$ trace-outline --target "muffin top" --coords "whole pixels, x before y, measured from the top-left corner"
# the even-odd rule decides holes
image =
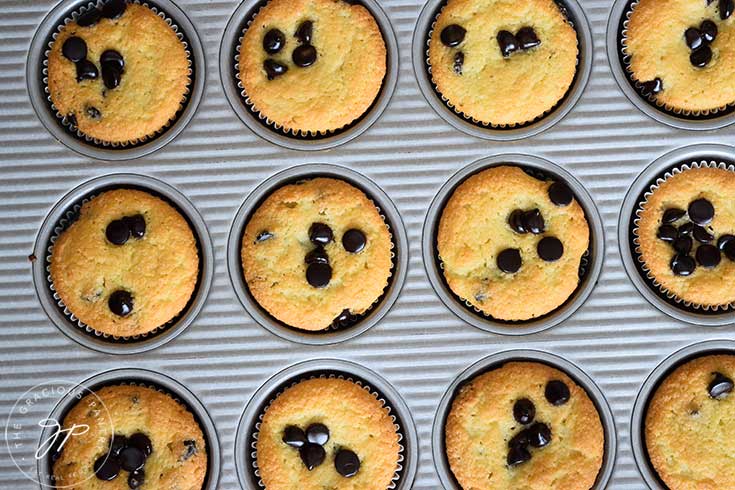
[[[735,452],[735,397],[732,392],[735,375],[735,355],[710,355],[690,361],[674,370],[659,386],[649,404],[645,420],[645,438],[647,451],[654,468],[667,487],[672,490],[696,489],[701,490],[715,490],[729,488],[735,480],[735,467],[732,463],[732,456]]]
[[[645,95],[653,96],[657,102],[669,108],[695,112],[707,111],[722,108],[735,102],[735,85],[731,81],[735,73],[735,21],[732,16],[732,4],[731,0],[715,1],[667,0],[664,7],[660,0],[640,0],[630,15],[626,38],[623,42],[625,53],[630,56],[629,70],[636,81],[640,82]]]
[[[589,245],[589,229],[583,210],[568,187],[564,183],[540,180],[513,166],[499,166],[484,170],[470,177],[456,188],[444,208],[438,228],[437,245],[445,279],[453,292],[476,309],[499,320],[527,320],[549,313],[564,303],[578,287],[580,262]]]
[[[239,74],[245,93],[256,111],[280,128],[298,134],[322,134],[343,128],[362,116],[370,107],[380,91],[386,73],[387,55],[385,43],[376,21],[365,7],[342,0],[270,0],[256,15],[244,35],[240,49]]]
[[[679,299],[698,305],[725,305],[735,302],[735,291],[731,286],[735,275],[735,209],[732,204],[735,200],[735,172],[719,168],[694,167],[675,173],[653,190],[642,205],[642,209],[638,212],[637,241],[643,267],[662,289]]]
[[[589,490],[593,485],[601,468],[604,449],[604,433],[598,412],[586,392],[564,373],[544,364],[532,362],[510,362],[474,378],[461,388],[455,398],[447,418],[445,429],[446,452],[451,470],[463,489],[505,490],[510,489],[539,490],[557,489],[574,490]]]
[[[109,143],[124,143],[142,141],[167,126],[180,109],[188,91],[190,64],[184,46],[168,23],[146,6],[119,0],[109,0],[101,10],[96,9],[63,26],[51,48],[48,59],[48,84],[51,100],[61,115],[65,116],[85,135]]]
[[[54,477],[59,488],[73,488],[77,490],[118,490],[154,488],[160,490],[201,490],[205,479],[208,464],[207,447],[201,430],[193,415],[171,397],[152,388],[130,385],[104,387],[82,398],[64,418],[63,429],[74,429],[74,436],[68,438],[53,466]]]
[[[553,0],[449,0],[436,20],[429,44],[429,60],[432,78],[442,96],[456,111],[484,124],[498,126],[511,126],[533,121],[551,110],[567,93],[574,79],[577,67],[578,45],[576,32]]]
[[[242,240],[241,256],[246,283],[255,300],[276,319],[292,327],[312,331],[325,329],[336,323],[348,322],[351,316],[363,314],[381,297],[391,275],[392,261],[392,238],[386,223],[373,202],[360,190],[341,180],[330,178],[316,178],[278,188],[257,208],[246,225]]]
[[[367,389],[351,381],[337,378],[313,378],[289,387],[272,402],[263,416],[257,441],[257,463],[261,479],[268,490],[322,490],[326,488],[337,490],[385,490],[391,483],[398,469],[400,447],[396,426],[386,407]]]
[[[84,204],[80,210],[78,219],[61,234],[53,245],[50,263],[51,280],[56,291],[69,311],[81,321],[96,331],[119,337],[135,336],[149,332],[169,322],[185,308],[193,293],[198,279],[199,264],[198,251],[193,233],[184,217],[168,203],[146,192],[132,189],[119,189],[104,192]]]

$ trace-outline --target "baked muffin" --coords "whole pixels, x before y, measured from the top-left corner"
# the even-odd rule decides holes
[[[50,260],[50,270],[52,283],[62,302],[75,317],[95,331],[118,337],[129,337],[144,334],[161,327],[174,318],[185,308],[193,294],[198,279],[199,265],[197,245],[192,231],[184,217],[168,203],[146,192],[132,189],[119,189],[104,192],[83,205],[77,220],[63,232],[54,243]]]
[[[201,429],[192,414],[169,396],[153,389],[139,386],[121,385],[103,388],[82,398],[63,419],[63,430],[75,429],[74,436],[68,438],[53,465],[54,479],[59,488],[72,488],[76,490],[121,490],[125,489],[200,490],[204,484],[208,463],[207,448]]]
[[[735,374],[735,355],[709,355],[689,362],[679,367],[666,377],[654,394],[649,404],[645,419],[645,443],[650,460],[658,475],[670,490],[718,490],[732,487],[735,480],[735,467],[732,463],[732,455],[735,451],[735,397],[732,393]]]
[[[698,113],[721,109],[735,101],[735,85],[731,81],[735,73],[735,22],[731,16],[733,9],[733,0],[708,1],[668,0],[664,9],[659,0],[640,0],[630,14],[626,37],[623,41],[623,52],[631,58],[627,68],[646,96],[653,97],[657,103],[673,110]]]
[[[510,362],[498,368],[478,376],[461,388],[454,400],[446,421],[445,432],[446,453],[451,470],[463,489],[503,490],[510,489],[539,490],[557,489],[572,490],[587,490],[593,487],[601,467],[604,450],[604,433],[598,412],[586,392],[561,371],[540,363],[530,362]]]
[[[240,47],[239,76],[246,96],[254,110],[281,129],[296,134],[322,134],[341,129],[358,119],[370,108],[380,91],[386,73],[387,57],[385,42],[376,21],[364,6],[343,0],[269,0],[257,14],[245,33]]]
[[[250,292],[261,307],[278,320],[292,327],[313,331],[322,330],[345,322],[368,311],[382,295],[388,284],[392,267],[392,237],[386,224],[373,202],[360,190],[341,180],[330,178],[317,178],[281,187],[271,194],[255,211],[246,225],[242,240],[241,255],[245,280]]]
[[[48,54],[48,88],[52,103],[78,130],[87,136],[108,143],[119,144],[144,140],[165,128],[176,116],[188,92],[190,64],[185,48],[170,25],[148,7],[122,0],[110,0],[99,10],[95,8],[62,27]]]
[[[267,408],[260,425],[256,449],[260,476],[267,490],[385,490],[395,477],[398,467],[400,447],[396,426],[386,407],[367,389],[351,381],[334,378],[316,378],[303,381],[287,389]]]
[[[500,126],[512,126],[533,121],[551,111],[566,94],[573,82],[577,70],[578,44],[576,32],[554,0],[449,0],[436,20],[429,44],[429,61],[432,79],[443,99],[457,112],[485,125]]]
[[[564,303],[578,287],[580,262],[589,247],[589,229],[583,210],[568,187],[561,182],[542,181],[513,166],[497,166],[482,171],[467,179],[454,190],[441,215],[437,238],[438,255],[443,265],[443,273],[449,287],[456,295],[484,314],[503,321],[528,320],[549,313]]]
[[[637,227],[634,231],[643,268],[662,290],[683,301],[703,306],[722,306],[735,302],[735,291],[731,286],[735,277],[735,209],[732,204],[735,200],[735,173],[721,168],[693,167],[675,173],[654,189],[643,203],[638,213]]]

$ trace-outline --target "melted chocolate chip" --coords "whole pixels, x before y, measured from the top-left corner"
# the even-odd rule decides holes
[[[311,443],[322,445],[326,444],[328,442],[330,435],[329,429],[323,424],[319,423],[314,423],[316,424],[312,424],[307,428],[306,433],[307,440]]]
[[[687,212],[683,210],[678,208],[669,208],[664,211],[662,218],[662,223],[667,224],[671,224],[677,221],[683,217]]]
[[[127,439],[124,435],[115,434],[111,439],[109,444],[110,448],[110,452],[111,456],[117,457],[128,444]]]
[[[101,119],[102,115],[100,111],[95,107],[91,106],[87,106],[85,110],[86,113],[88,117],[94,120],[98,120]]]
[[[673,242],[677,238],[678,234],[677,229],[671,225],[663,225],[658,228],[657,236],[660,240],[668,242]]]
[[[453,67],[454,72],[458,75],[462,75],[463,71],[463,67],[465,56],[461,50],[454,54]]]
[[[514,435],[508,443],[508,448],[519,447],[527,447],[529,444],[528,431],[524,430]]]
[[[349,309],[344,309],[333,321],[333,325],[337,327],[345,327],[349,325],[353,319],[353,317]]]
[[[704,198],[700,198],[690,203],[688,207],[688,215],[692,222],[701,226],[709,224],[712,220],[715,214],[715,210],[711,202]]]
[[[537,46],[541,44],[540,40],[533,29],[530,27],[523,27],[516,33],[516,37],[519,43],[520,49],[525,50],[530,49]]]
[[[329,264],[313,263],[308,266],[306,272],[306,277],[307,281],[312,287],[319,288],[325,288],[329,283],[332,276],[332,269]]]
[[[120,53],[114,50],[105,50],[100,57],[100,63],[104,72],[105,65],[109,65],[121,71],[124,71],[125,64],[124,59]]]
[[[548,382],[545,388],[545,397],[549,403],[555,406],[559,406],[564,404],[570,399],[570,391],[566,384],[559,380],[553,380]]]
[[[309,229],[309,238],[312,243],[316,245],[326,245],[333,241],[333,232],[331,228],[327,225],[323,223],[313,223]]]
[[[122,469],[131,472],[142,468],[145,463],[146,457],[142,451],[136,447],[128,446],[120,454],[120,461]]]
[[[721,252],[716,246],[708,244],[699,245],[695,255],[697,262],[700,266],[707,268],[713,268],[720,264],[721,258]]]
[[[110,481],[116,478],[121,470],[121,466],[118,460],[115,458],[104,455],[96,460],[93,466],[95,476],[99,479],[105,481]]]
[[[77,19],[77,24],[82,27],[89,27],[96,24],[102,16],[100,10],[95,7],[80,15]]]
[[[315,468],[323,463],[326,456],[326,453],[324,449],[321,445],[312,443],[307,443],[298,450],[303,463],[308,470],[311,471]]]
[[[695,50],[702,46],[704,42],[703,37],[698,28],[691,27],[686,30],[684,35],[687,46],[692,50]]]
[[[306,444],[307,440],[303,430],[296,426],[287,426],[284,430],[282,438],[283,442],[290,446],[295,448],[299,448]]]
[[[695,226],[692,235],[694,239],[701,243],[711,243],[714,239],[714,235],[705,228],[700,226]]]
[[[687,222],[683,224],[678,228],[678,235],[679,237],[686,236],[690,236],[693,232],[694,228],[694,224],[690,222]]]
[[[316,62],[317,58],[317,52],[314,46],[307,44],[303,44],[294,49],[292,56],[292,60],[295,65],[302,68],[307,67],[312,65]]]
[[[69,37],[64,43],[62,47],[62,53],[65,58],[75,63],[84,60],[87,55],[87,46],[84,40],[79,37],[73,36],[75,37]]]
[[[308,20],[301,23],[297,29],[295,33],[295,37],[302,43],[306,44],[310,44],[312,39],[313,33],[313,21]]]
[[[657,77],[655,79],[648,81],[640,82],[640,84],[642,95],[647,96],[660,93],[664,88],[662,80]]]
[[[270,239],[274,236],[271,232],[267,231],[261,231],[256,237],[255,242],[258,243],[266,241]]]
[[[699,48],[693,51],[690,55],[690,63],[695,67],[702,68],[706,66],[711,61],[712,57],[712,50],[708,45],[704,45]]]
[[[342,476],[348,478],[355,476],[358,472],[360,468],[360,461],[357,455],[352,451],[348,449],[340,449],[337,453],[335,457],[334,463],[336,471]]]
[[[285,34],[276,28],[268,30],[263,39],[263,48],[265,52],[272,55],[277,53],[281,51],[285,44]]]
[[[723,246],[722,251],[726,256],[729,260],[735,261],[735,240],[730,240]]]
[[[733,380],[722,374],[723,373],[716,372],[714,374],[714,378],[708,387],[708,392],[710,397],[716,399],[721,399],[726,397],[734,389]]]
[[[504,250],[498,254],[496,261],[498,268],[503,272],[510,274],[517,272],[520,268],[522,264],[520,250],[516,249],[509,249]]]
[[[527,425],[533,422],[536,413],[535,406],[528,398],[524,398],[516,401],[514,405],[513,410],[514,419],[519,423],[523,425]]]
[[[571,190],[565,183],[561,182],[555,182],[548,188],[548,194],[551,201],[553,203],[557,206],[566,206],[570,204],[574,198],[573,192]]]
[[[670,267],[673,273],[678,276],[688,276],[692,274],[696,268],[696,264],[693,258],[687,255],[677,254],[672,259],[670,263]]]
[[[141,451],[147,459],[153,451],[152,443],[149,437],[143,433],[137,432],[130,436],[127,442],[129,446],[133,447]]]
[[[268,80],[272,80],[284,74],[288,71],[288,67],[272,59],[266,59],[263,64],[263,67],[266,73]]]
[[[325,264],[329,264],[329,258],[326,252],[322,246],[318,246],[307,254],[305,257],[305,263],[308,264],[318,263]]]
[[[531,459],[531,455],[527,448],[523,446],[513,446],[509,448],[507,456],[507,464],[510,466],[515,466],[526,462]]]
[[[106,237],[109,242],[115,245],[122,245],[126,243],[130,236],[130,230],[124,219],[116,220],[109,223],[106,229]]]
[[[129,229],[130,235],[134,238],[139,239],[143,238],[146,232],[146,223],[145,219],[143,215],[138,214],[133,216],[123,218],[123,220]]]
[[[108,0],[102,8],[102,16],[106,18],[113,19],[119,18],[125,12],[127,5],[127,0]]]
[[[524,225],[524,212],[518,209],[513,211],[510,215],[508,219],[508,224],[516,233],[523,234],[528,233]]]
[[[133,310],[134,305],[132,296],[129,292],[122,290],[117,290],[110,295],[108,301],[108,307],[113,314],[123,317],[129,315]]]
[[[530,232],[534,234],[542,234],[545,230],[545,222],[542,215],[538,209],[534,209],[529,211],[528,211],[523,214],[523,227]]]
[[[726,20],[732,15],[735,10],[735,2],[732,0],[719,0],[718,3],[719,17],[720,15],[721,20]]]
[[[107,89],[114,89],[118,87],[121,81],[122,76],[122,72],[115,64],[109,63],[102,66],[102,77],[104,84]]]
[[[673,243],[673,247],[678,253],[686,255],[690,252],[693,246],[693,241],[691,237],[687,236],[683,236],[676,239]]]
[[[718,29],[715,23],[708,19],[702,22],[700,26],[700,31],[705,42],[712,43],[716,38],[718,33]]]
[[[365,247],[367,239],[365,235],[362,231],[355,229],[351,229],[344,233],[342,240],[342,244],[344,248],[347,252],[354,253],[358,253],[362,251]]]
[[[511,54],[519,49],[519,43],[516,37],[510,32],[505,30],[501,30],[497,35],[497,41],[499,45],[501,53],[504,58],[508,58]]]
[[[536,448],[541,448],[547,446],[551,441],[551,431],[549,427],[545,424],[541,423],[535,423],[530,427],[526,430],[528,434],[529,445]]]
[[[544,261],[551,262],[555,261],[562,257],[564,250],[563,243],[554,237],[545,237],[537,244],[537,253]]]
[[[97,79],[99,75],[97,68],[91,61],[85,59],[76,63],[77,82],[80,82],[84,80],[90,80]]]
[[[726,234],[721,236],[720,236],[717,242],[717,247],[723,252],[728,243],[729,243],[735,240],[735,235]]]
[[[185,461],[189,459],[198,453],[197,444],[195,440],[183,440],[183,444],[185,447],[185,451],[181,457],[180,456],[180,461]]]
[[[141,487],[145,481],[145,471],[141,468],[130,473],[128,479],[128,485],[130,489],[134,490]]]
[[[462,43],[464,39],[466,34],[466,30],[459,25],[455,24],[451,24],[442,29],[440,36],[441,41],[445,46],[450,47],[455,47]]]

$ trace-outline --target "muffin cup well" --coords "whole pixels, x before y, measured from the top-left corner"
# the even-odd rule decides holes
[[[385,316],[397,299],[406,277],[408,265],[408,241],[401,217],[397,209],[388,196],[373,182],[361,174],[341,166],[321,164],[312,164],[294,167],[276,174],[259,185],[247,198],[236,214],[228,239],[227,250],[227,259],[230,278],[238,298],[252,318],[274,334],[288,340],[305,344],[320,345],[341,342],[361,334],[373,326]],[[294,328],[280,321],[266,311],[251,294],[244,278],[241,257],[242,239],[245,228],[251,216],[264,200],[276,190],[286,185],[318,177],[324,177],[342,180],[364,192],[375,205],[389,228],[393,246],[393,255],[391,275],[383,294],[368,311],[356,317],[351,325],[319,331],[310,331]]]
[[[581,96],[590,77],[593,61],[593,47],[591,30],[583,9],[577,0],[562,0],[558,2],[560,8],[576,31],[578,40],[578,59],[576,75],[565,96],[551,109],[532,121],[512,126],[495,126],[482,123],[455,110],[440,93],[432,80],[431,69],[428,58],[429,41],[437,18],[446,4],[448,0],[429,0],[420,13],[414,32],[412,44],[412,59],[414,71],[421,91],[429,104],[440,117],[457,129],[470,135],[490,140],[504,141],[515,140],[532,136],[548,129],[557,123],[570,112]]]
[[[207,446],[208,466],[204,484],[201,490],[216,490],[221,468],[219,439],[212,419],[203,405],[194,394],[177,381],[163,374],[143,369],[116,369],[98,374],[79,383],[64,395],[47,418],[62,423],[68,413],[85,394],[92,393],[104,387],[120,385],[135,385],[154,389],[169,396],[188,410],[194,417],[202,431]],[[55,488],[52,478],[52,451],[48,451],[37,463],[39,481],[43,487]],[[46,427],[42,432],[39,442],[39,446],[54,435],[54,427]]]
[[[285,148],[300,150],[319,150],[331,148],[344,144],[360,135],[376,122],[386,108],[397,84],[399,68],[399,57],[397,40],[389,19],[377,0],[355,0],[368,9],[380,28],[387,50],[386,74],[380,91],[372,105],[361,117],[344,127],[334,131],[304,134],[299,131],[287,131],[256,110],[247,96],[239,78],[239,67],[240,47],[245,32],[259,11],[267,4],[269,0],[243,0],[230,19],[225,30],[220,49],[220,76],[226,97],[236,114],[248,128],[261,138]]]
[[[571,362],[548,352],[533,350],[510,350],[491,355],[476,362],[463,371],[451,384],[440,401],[434,421],[432,433],[432,449],[435,466],[441,482],[446,490],[463,490],[452,473],[446,454],[445,441],[445,431],[446,421],[454,399],[462,387],[481,374],[500,367],[509,362],[535,362],[545,364],[563,372],[584,389],[594,404],[600,417],[604,433],[605,443],[602,464],[595,483],[591,490],[604,490],[613,473],[617,448],[617,440],[614,417],[609,405],[602,392],[592,379],[581,369]]]
[[[693,344],[682,349],[669,356],[654,369],[643,383],[634,404],[630,425],[631,442],[634,458],[642,477],[651,490],[668,490],[668,486],[663,483],[650,461],[645,441],[645,420],[650,400],[664,379],[678,367],[697,358],[709,355],[722,354],[735,355],[735,342],[728,340],[711,340]]]
[[[33,39],[26,68],[26,76],[31,102],[38,117],[53,137],[71,149],[83,155],[103,160],[127,160],[141,157],[163,147],[180,134],[194,116],[202,97],[205,80],[205,69],[204,51],[195,27],[181,9],[170,0],[130,0],[148,7],[169,24],[184,45],[190,64],[187,92],[176,115],[162,128],[155,133],[138,140],[122,143],[110,143],[89,136],[79,131],[66,115],[60,114],[52,102],[48,87],[48,56],[58,34],[64,26],[92,7],[104,4],[103,0],[65,0],[52,9],[40,25]]]
[[[165,344],[180,334],[192,323],[203,306],[212,281],[214,259],[212,245],[203,219],[191,202],[176,189],[154,178],[133,174],[112,174],[91,180],[77,187],[63,197],[54,207],[44,221],[35,242],[34,253],[35,259],[32,263],[34,285],[42,307],[53,323],[67,336],[81,345],[97,351],[114,354],[128,354],[144,352]],[[82,322],[66,307],[54,288],[50,273],[50,260],[53,246],[57,238],[77,218],[82,205],[105,191],[121,188],[130,188],[144,191],[163,199],[175,208],[188,222],[195,238],[199,257],[199,275],[196,287],[188,304],[182,312],[166,324],[148,333],[131,337],[117,337],[100,332]]]
[[[640,0],[616,0],[612,8],[607,29],[607,52],[611,70],[618,85],[629,100],[646,115],[657,121],[676,128],[692,130],[710,130],[724,127],[735,122],[735,103],[711,110],[699,112],[686,111],[668,106],[657,101],[654,96],[644,96],[642,88],[634,79],[629,65],[630,57],[626,50],[627,28],[630,16]]]
[[[735,155],[732,148],[724,145],[695,145],[678,149],[664,155],[654,161],[636,178],[624,199],[618,225],[618,239],[621,255],[626,272],[638,291],[654,306],[670,316],[689,323],[706,326],[720,326],[732,324],[735,320],[735,304],[722,307],[705,307],[683,301],[663,288],[648,272],[641,260],[636,233],[638,214],[648,195],[668,177],[694,165],[699,166],[717,166],[735,171]]]
[[[604,235],[601,218],[593,200],[581,184],[569,173],[560,167],[546,160],[534,156],[519,154],[503,154],[476,161],[453,175],[441,189],[430,205],[423,229],[422,245],[423,259],[428,277],[435,291],[444,304],[458,317],[468,323],[483,330],[504,335],[522,335],[536,333],[554,326],[569,318],[584,302],[591,293],[597,282],[601,271],[604,255]],[[561,306],[541,317],[523,321],[503,321],[484,314],[465,300],[454,293],[448,285],[442,271],[443,266],[437,250],[437,233],[440,220],[445,206],[457,187],[470,177],[484,170],[501,165],[507,165],[519,167],[534,177],[548,178],[566,183],[573,192],[576,200],[584,210],[590,233],[590,245],[580,264],[580,282],[576,290]]]
[[[399,436],[400,451],[398,468],[388,490],[410,490],[417,471],[418,461],[418,437],[410,411],[398,392],[385,380],[376,373],[355,363],[336,359],[317,359],[296,364],[276,374],[258,389],[248,403],[238,425],[235,443],[235,459],[238,478],[243,489],[265,488],[260,478],[257,466],[257,439],[261,421],[268,407],[284,390],[302,381],[315,378],[338,378],[352,381],[365,388],[387,408],[393,419]]]

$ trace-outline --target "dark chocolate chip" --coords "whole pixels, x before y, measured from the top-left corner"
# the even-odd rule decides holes
[[[519,50],[519,43],[515,36],[510,32],[505,30],[501,30],[497,35],[497,41],[499,45],[502,56],[505,58],[509,57],[513,52]]]
[[[333,232],[331,228],[326,224],[317,222],[312,224],[309,229],[309,237],[310,241],[316,245],[326,245],[333,241]]]
[[[735,240],[731,240],[724,244],[724,245],[722,249],[723,252],[728,259],[735,261]]]
[[[149,437],[141,432],[137,432],[130,436],[128,440],[128,445],[132,447],[136,448],[142,452],[146,458],[151,454],[153,450],[152,443]]]
[[[551,442],[551,430],[546,424],[542,423],[536,423],[527,429],[529,443],[532,447],[539,448],[545,447],[547,445]]]
[[[667,224],[671,224],[677,221],[683,217],[687,212],[683,210],[678,208],[669,208],[664,211],[662,218],[662,223]]]
[[[352,451],[348,449],[341,449],[336,453],[334,464],[337,472],[344,477],[349,478],[355,476],[358,472],[360,468],[360,461],[357,455]]]
[[[554,237],[546,237],[539,241],[537,248],[537,253],[544,261],[551,262],[555,261],[562,257],[564,250],[562,242]]]
[[[701,32],[697,28],[691,27],[684,32],[685,40],[687,45],[691,50],[695,50],[702,46],[703,42],[703,37]]]
[[[101,17],[101,13],[98,8],[94,7],[80,15],[77,19],[77,24],[82,27],[89,27],[97,23]]]
[[[307,281],[312,287],[319,288],[324,288],[329,284],[332,274],[332,269],[329,264],[314,263],[307,266],[306,275]]]
[[[324,449],[320,444],[308,443],[299,448],[299,453],[303,463],[310,472],[315,468],[323,463],[326,456],[326,453]]]
[[[466,34],[466,30],[462,26],[455,24],[451,24],[442,29],[440,36],[441,41],[445,46],[450,47],[455,47],[462,43],[464,39]]]
[[[710,397],[716,399],[721,399],[726,397],[734,389],[733,380],[718,372],[714,372],[714,378],[708,387],[708,392]]]
[[[721,236],[720,236],[717,242],[717,247],[723,252],[728,243],[729,243],[735,240],[735,235],[726,234]]]
[[[688,207],[688,215],[692,222],[701,226],[709,224],[712,220],[715,214],[715,210],[711,202],[704,198],[700,198],[690,203]]]
[[[463,67],[465,56],[461,50],[454,54],[453,67],[454,72],[458,75],[462,75],[463,71]]]
[[[97,120],[101,119],[102,115],[100,111],[95,107],[91,106],[87,106],[85,110],[86,113],[88,117],[92,119]]]
[[[718,33],[718,29],[715,23],[708,19],[702,22],[700,26],[700,31],[704,40],[708,43],[712,43],[716,38]]]
[[[123,218],[123,220],[127,226],[130,231],[131,236],[134,238],[139,239],[143,238],[146,232],[146,223],[145,219],[143,215],[138,214],[132,216]]]
[[[511,228],[515,232],[520,234],[524,234],[528,232],[524,225],[524,213],[522,210],[516,209],[510,215],[508,219],[508,223]]]
[[[128,485],[130,489],[134,490],[140,488],[144,484],[145,480],[145,471],[141,468],[130,473],[128,479]]]
[[[519,423],[523,425],[527,425],[533,422],[536,413],[535,406],[532,401],[526,398],[518,399],[514,404],[513,409],[513,413],[515,420]]]
[[[529,444],[528,432],[525,429],[517,434],[508,441],[508,448],[519,447],[527,447]]]
[[[349,325],[353,319],[353,317],[349,309],[344,309],[333,321],[333,325],[340,327],[345,327]]]
[[[120,454],[120,459],[121,467],[125,470],[131,472],[136,470],[142,468],[145,463],[146,457],[142,451],[136,447],[128,446]]]
[[[62,47],[62,53],[64,57],[75,63],[84,60],[87,55],[87,46],[84,40],[79,37],[73,36],[75,37],[69,37],[64,43]]]
[[[295,65],[302,68],[307,67],[312,65],[316,62],[317,58],[317,52],[314,46],[307,44],[303,44],[294,49],[292,56],[292,60]]]
[[[102,8],[102,16],[106,18],[113,19],[119,18],[125,12],[127,5],[127,0],[108,0]]]
[[[183,443],[185,447],[185,453],[181,456],[180,461],[185,461],[189,459],[198,453],[197,444],[195,440],[184,440]]]
[[[110,452],[111,456],[117,457],[128,444],[127,439],[124,435],[116,434],[112,436],[109,444],[110,448]]]
[[[687,222],[683,224],[678,228],[678,235],[679,237],[692,235],[694,230],[694,224],[690,222]]]
[[[530,49],[537,46],[541,44],[541,42],[534,30],[530,27],[523,27],[516,33],[516,37],[519,43],[520,49],[525,50]]]
[[[106,232],[106,237],[109,242],[115,245],[122,245],[126,243],[130,236],[130,230],[123,218],[119,220],[114,220],[107,225]]]
[[[683,236],[676,239],[673,243],[673,247],[678,253],[686,255],[692,250],[693,245],[693,241],[691,237],[687,236]]]
[[[670,267],[672,271],[675,275],[682,276],[688,276],[692,274],[696,268],[696,264],[694,259],[687,255],[676,254],[672,259],[670,263]]]
[[[559,380],[552,380],[547,383],[545,389],[545,396],[548,402],[555,406],[559,406],[564,404],[570,399],[570,390],[564,382]]]
[[[542,215],[538,209],[532,209],[534,210],[526,211],[523,215],[523,225],[525,229],[534,234],[542,234],[545,230],[545,222]]]
[[[351,229],[344,233],[342,239],[342,243],[345,250],[351,253],[357,253],[361,252],[364,248],[366,244],[367,239],[365,235],[361,230],[355,229]]]
[[[325,264],[329,264],[329,258],[326,252],[322,246],[318,246],[307,254],[305,257],[305,263],[308,264],[318,263]]]
[[[132,296],[129,292],[122,290],[117,290],[110,295],[108,301],[108,306],[111,312],[118,316],[124,317],[130,314],[133,310],[134,305]]]
[[[277,53],[281,51],[285,44],[285,36],[283,32],[275,28],[268,30],[263,39],[263,48],[265,52],[272,55]]]
[[[93,466],[95,476],[99,479],[105,481],[111,481],[117,477],[121,468],[120,462],[116,458],[106,455],[104,455],[96,460]]]
[[[531,455],[527,448],[523,446],[510,446],[507,456],[507,464],[510,466],[515,466],[526,462],[531,459]]]
[[[255,242],[257,243],[266,241],[270,239],[274,236],[271,232],[267,231],[261,231],[256,237]]]
[[[697,49],[693,51],[690,55],[690,63],[694,66],[700,68],[704,67],[711,61],[712,57],[712,50],[708,45],[704,45]]]
[[[313,33],[313,21],[308,20],[301,23],[298,27],[295,33],[295,37],[302,43],[306,44],[310,44],[312,39]]]
[[[97,68],[91,61],[86,59],[76,63],[77,82],[80,82],[84,80],[90,80],[97,79],[99,75]]]
[[[657,94],[663,91],[664,86],[662,80],[657,77],[655,79],[648,81],[640,82],[641,91],[644,96],[649,96],[653,94]]]
[[[508,248],[498,254],[496,261],[498,268],[505,273],[512,274],[518,271],[522,264],[522,260],[520,250]]]
[[[548,194],[550,199],[555,205],[560,206],[566,206],[570,204],[574,198],[573,192],[571,190],[565,183],[561,182],[555,182],[548,188]]]
[[[295,448],[299,448],[306,444],[307,440],[303,430],[296,426],[291,425],[286,427],[283,434],[282,438],[283,442],[290,446]]]
[[[323,424],[319,423],[315,423],[310,425],[306,430],[306,434],[307,440],[311,443],[322,445],[326,444],[328,441],[330,436],[329,429]]]
[[[719,13],[721,20],[726,20],[732,15],[735,10],[735,1],[731,0],[719,0],[718,5]]]
[[[692,236],[694,237],[694,239],[701,243],[711,243],[714,239],[714,235],[708,231],[705,227],[695,226]]]
[[[677,238],[678,234],[677,230],[674,226],[670,225],[663,225],[658,228],[657,236],[660,240],[668,242],[673,242]]]
[[[105,50],[100,57],[100,63],[104,72],[105,65],[109,65],[114,67],[121,71],[124,71],[125,64],[124,59],[120,53],[114,50]]]
[[[272,59],[266,59],[263,64],[263,67],[266,73],[268,80],[272,80],[284,74],[288,71],[288,67]]]
[[[114,89],[118,87],[121,81],[122,75],[122,71],[114,64],[104,64],[101,69],[103,81],[107,89]]]
[[[721,252],[716,246],[708,244],[703,244],[698,247],[695,256],[699,265],[706,268],[713,268],[720,264],[721,258]]]

